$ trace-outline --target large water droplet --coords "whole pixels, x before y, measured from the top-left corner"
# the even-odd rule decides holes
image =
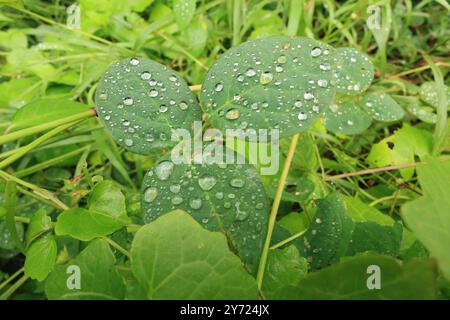
[[[298,119],[302,121],[307,119],[307,114],[306,114],[302,112],[301,111],[298,115]]]
[[[135,66],[139,64],[140,63],[139,59],[133,57],[133,58],[130,59],[130,64]]]
[[[125,97],[123,100],[123,104],[127,106],[129,106],[133,105],[134,102],[132,98],[130,97]]]
[[[304,95],[304,99],[306,100],[310,100],[314,99],[314,95],[310,92],[305,92]]]
[[[320,56],[322,52],[322,49],[319,47],[314,47],[311,51],[311,56],[316,57]]]
[[[273,74],[269,72],[263,72],[260,77],[260,83],[264,85],[270,83],[273,79]]]
[[[237,109],[230,109],[226,114],[226,118],[230,120],[235,120],[239,118],[240,116],[240,111]]]
[[[175,185],[171,185],[169,188],[171,192],[176,194],[179,193],[179,192],[181,188],[182,187],[178,184],[173,184]]]
[[[177,195],[175,195],[172,199],[172,201],[171,199],[172,204],[177,205],[181,204],[183,202],[183,198],[181,196]]]
[[[148,72],[146,71],[141,74],[141,79],[144,80],[149,80],[151,78],[151,74]]]
[[[230,180],[230,185],[237,188],[240,188],[244,186],[245,182],[243,179],[237,178],[235,178]]]
[[[157,165],[155,169],[155,172],[157,176],[160,180],[166,180],[171,174],[173,170],[174,165],[172,162],[168,161],[163,161]]]
[[[158,95],[158,91],[154,89],[152,89],[151,91],[150,89],[149,96],[152,97],[157,97]]]
[[[215,86],[215,91],[217,92],[221,92],[223,90],[224,86],[222,83],[217,83]]]
[[[319,79],[317,82],[318,86],[326,88],[328,85],[328,81],[324,79]]]
[[[158,192],[156,188],[154,187],[148,187],[144,192],[144,201],[147,202],[152,202],[156,199]]]
[[[215,185],[216,184],[216,180],[214,177],[210,176],[207,176],[203,177],[198,180],[198,183],[202,190],[207,191],[211,190]]]
[[[251,77],[255,76],[256,75],[256,71],[252,68],[249,68],[246,72],[246,76]]]
[[[125,145],[129,147],[131,147],[134,143],[132,139],[125,139]]]
[[[201,208],[202,206],[202,200],[199,198],[195,198],[190,200],[189,204],[191,208],[196,210]]]
[[[186,110],[188,108],[188,104],[186,102],[182,101],[179,103],[179,108],[182,110]]]

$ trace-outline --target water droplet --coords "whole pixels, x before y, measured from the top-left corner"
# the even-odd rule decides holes
[[[330,70],[331,69],[331,65],[327,63],[323,63],[325,64],[320,64],[319,67],[321,70],[326,71]]]
[[[127,106],[129,106],[133,105],[134,102],[132,98],[130,97],[125,97],[123,100],[123,104]]]
[[[311,51],[311,56],[316,57],[320,56],[322,52],[322,49],[319,47],[314,47]]]
[[[155,171],[155,172],[157,176],[160,180],[166,180],[171,174],[173,170],[174,166],[174,165],[172,162],[168,161],[162,161],[156,166]]]
[[[318,86],[326,88],[328,85],[328,81],[324,79],[319,79],[317,82]]]
[[[131,147],[134,143],[132,139],[125,139],[125,145],[129,147]]]
[[[179,108],[182,110],[186,110],[188,108],[188,104],[186,102],[182,101],[179,103]]]
[[[161,113],[165,113],[168,109],[168,108],[167,106],[163,104],[164,105],[160,105],[159,110]]]
[[[307,119],[307,114],[306,114],[302,112],[301,111],[298,115],[298,119],[302,121]]]
[[[175,195],[172,199],[172,201],[171,199],[172,204],[177,205],[181,204],[183,202],[183,198],[181,196],[177,195]]]
[[[297,108],[299,108],[303,106],[303,103],[299,100],[298,100],[294,102],[294,106]]]
[[[157,97],[158,95],[158,91],[154,89],[152,89],[151,91],[150,89],[149,96],[152,97]]]
[[[281,64],[287,63],[286,62],[287,60],[285,55],[280,55],[282,56],[278,57],[277,62]]]
[[[278,65],[278,66],[275,67],[275,71],[279,73],[283,71],[284,70],[283,67]]]
[[[239,118],[240,116],[240,111],[237,109],[230,109],[226,114],[226,118],[230,120],[235,120]]]
[[[209,220],[208,218],[203,218],[202,221],[202,223],[207,224]]]
[[[237,81],[239,82],[243,82],[244,80],[244,75],[242,74],[238,74],[237,77]]]
[[[224,198],[224,196],[223,192],[217,192],[215,195],[216,198],[220,200]]]
[[[189,204],[191,208],[196,210],[201,208],[202,206],[202,200],[199,198],[195,198],[190,200]]]
[[[349,120],[348,119],[347,123],[350,127],[351,126],[353,125],[353,121]]]
[[[265,206],[264,205],[263,203],[257,203],[255,207],[256,207],[256,209],[260,210],[261,209]]]
[[[255,76],[256,75],[256,71],[252,68],[249,68],[246,72],[246,76],[251,77]]]
[[[217,92],[221,92],[222,91],[224,87],[222,83],[217,83],[215,87],[215,91]]]
[[[230,181],[230,185],[237,188],[240,188],[244,186],[245,182],[243,179],[237,178],[235,178]]]
[[[323,223],[322,222],[320,218],[316,218],[315,221],[317,224]]]
[[[130,59],[130,64],[135,66],[139,64],[140,63],[139,59],[138,59],[134,57]]]
[[[178,78],[174,75],[171,75],[169,78],[170,81],[175,82],[177,79]]]
[[[260,77],[260,83],[264,85],[269,83],[273,80],[273,76],[272,73],[268,72],[263,72]]]
[[[210,176],[207,176],[203,177],[198,180],[198,183],[202,190],[207,191],[211,190],[215,185],[216,184],[216,180],[214,177]]]
[[[173,184],[175,185],[171,185],[169,188],[171,192],[176,194],[179,193],[179,192],[181,188],[182,187],[178,184]]]
[[[144,192],[144,201],[150,203],[148,202],[153,202],[156,198],[158,193],[157,189],[154,187],[148,187]]]
[[[304,95],[304,99],[306,100],[310,100],[314,99],[314,95],[310,92],[305,92]]]
[[[148,72],[146,71],[141,74],[141,79],[144,80],[149,80],[151,78],[151,74]]]
[[[101,100],[106,100],[107,98],[107,94],[103,92],[103,93],[100,94],[99,97]]]

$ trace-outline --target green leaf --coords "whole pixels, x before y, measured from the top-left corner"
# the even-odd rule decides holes
[[[39,236],[52,229],[52,222],[45,209],[40,209],[34,213],[30,220],[25,236],[26,241],[27,245],[30,245],[32,241],[39,237]]]
[[[48,299],[53,300],[104,300],[123,299],[125,294],[125,287],[124,282],[115,267],[115,258],[108,244],[103,240],[98,239],[90,243],[76,258],[63,265],[57,265],[46,280],[45,287],[45,292]],[[72,284],[72,279],[77,276],[77,271],[72,271],[71,266],[79,267],[80,290],[67,284]]]
[[[150,224],[143,226],[136,234],[131,248],[132,262],[132,270],[137,280],[145,290],[148,299],[257,299],[256,281],[246,272],[242,263],[236,256],[229,251],[226,239],[222,233],[206,231],[189,214],[179,210],[164,215]]]
[[[334,89],[331,85],[333,64],[333,48],[315,40],[304,38],[285,37],[281,36],[262,39],[246,42],[225,52],[211,68],[204,80],[200,97],[205,110],[210,115],[213,126],[219,129],[237,129],[241,128],[264,129],[279,129],[281,137],[306,130],[313,125],[320,115],[320,111],[326,110],[333,98]]]
[[[262,289],[265,299],[277,299],[283,297],[283,292],[287,286],[296,286],[302,278],[307,275],[308,265],[305,258],[301,257],[296,247],[292,245],[291,246],[281,249],[270,250],[269,252],[265,274]]]
[[[363,105],[365,109],[375,120],[387,122],[400,120],[404,117],[405,113],[403,109],[399,106],[395,100],[390,97],[390,95],[383,93],[369,93],[364,96]]]
[[[410,262],[404,263],[387,256],[365,255],[344,259],[339,263],[324,269],[320,271],[311,273],[300,281],[297,287],[293,287],[285,293],[287,299],[306,299],[310,300],[323,299],[337,299],[354,300],[381,299],[385,300],[394,299],[435,299],[436,295],[436,273],[434,264],[432,260],[414,260]],[[369,290],[367,284],[371,273],[368,273],[368,266],[378,266],[380,269],[380,289],[375,289]]]
[[[39,80],[35,77],[29,77],[27,78],[14,78],[8,81],[0,83],[0,108],[9,107],[18,107],[23,105],[34,97],[35,91],[31,90],[32,86]]]
[[[33,126],[61,119],[73,115],[89,110],[89,106],[81,103],[65,99],[39,99],[21,107],[14,115],[12,122],[12,127],[15,129],[19,129]]]
[[[27,39],[26,35],[24,31],[20,29],[9,29],[5,31],[0,31],[0,45],[2,48],[13,49],[22,49],[27,47]]]
[[[392,226],[396,223],[391,217],[379,211],[373,207],[361,201],[360,199],[347,196],[341,195],[342,198],[345,202],[347,210],[347,214],[351,217],[354,222],[374,222],[382,226]]]
[[[55,264],[57,252],[57,245],[55,240],[53,236],[49,235],[39,238],[31,244],[26,253],[25,265],[24,266],[25,274],[31,278],[39,281],[43,281],[48,275],[53,268]]]
[[[58,235],[69,235],[79,240],[88,241],[95,238],[108,235],[121,228],[131,222],[127,215],[125,203],[125,198],[116,184],[110,181],[102,181],[96,185],[89,197],[88,202],[88,209],[78,208],[73,208],[65,211],[59,215],[55,227],[55,233]]]
[[[336,133],[341,133],[350,135],[357,134],[361,133],[369,127],[371,123],[370,117],[362,110],[356,105],[352,103],[345,103],[334,104],[329,107],[325,112],[325,124],[326,128]]]
[[[247,164],[228,165],[206,164],[175,164],[168,160],[163,160],[150,169],[145,178],[142,187],[142,206],[145,222],[150,223],[160,216],[176,209],[181,209],[190,213],[194,219],[200,223],[207,229],[213,231],[220,231],[226,234],[234,249],[252,272],[256,272],[267,228],[268,216],[268,205],[263,186],[258,174],[252,166]]]
[[[353,228],[353,221],[347,216],[344,203],[341,199],[339,193],[335,192],[325,198],[317,201],[317,212],[314,220],[309,227],[305,235],[301,237],[297,243],[300,243],[299,248],[302,256],[306,257],[312,269],[314,270],[322,268],[336,261],[345,254],[351,235]]]
[[[421,99],[430,105],[435,108],[437,108],[439,104],[438,97],[438,91],[436,83],[433,81],[427,81],[429,82],[424,82],[420,87],[419,94]],[[450,103],[450,87],[446,86],[447,92],[447,96],[448,100],[447,103],[449,107]]]
[[[339,48],[335,50],[335,55],[338,62],[337,70],[335,74],[336,91],[347,94],[352,95],[366,91],[372,82],[374,75],[374,69],[373,65],[369,59],[368,56],[353,48]]]
[[[402,239],[402,231],[403,229],[401,224],[397,223],[393,226],[386,226],[380,225],[374,222],[360,222],[355,223],[346,253],[349,256],[368,251],[380,254],[390,255],[395,257],[399,255],[400,247]]]
[[[430,252],[431,256],[437,258],[441,271],[446,278],[450,280],[450,252],[447,247],[450,242],[450,199],[448,195],[448,190],[450,190],[450,161],[442,162],[429,158],[426,164],[418,164],[417,170],[419,181],[424,193],[423,197],[407,203],[402,208],[402,217],[406,224],[414,233]]]
[[[196,0],[173,0],[173,11],[175,18],[176,21],[180,29],[183,29],[187,27],[190,23],[195,13],[196,5]]]
[[[200,110],[195,95],[190,91],[186,83],[172,70],[160,64],[144,58],[132,58],[123,60],[114,64],[107,70],[98,86],[96,93],[96,108],[100,118],[112,134],[115,141],[129,150],[141,154],[151,154],[154,148],[170,147],[176,144],[171,139],[172,129],[185,129],[192,133],[192,125],[195,120],[201,121]]]

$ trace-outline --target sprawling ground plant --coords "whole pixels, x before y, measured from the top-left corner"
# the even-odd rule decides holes
[[[382,12],[381,28],[366,28],[368,1],[329,2],[277,1],[155,1],[110,1],[94,5],[80,0],[81,30],[59,20],[65,14],[57,3],[48,11],[41,1],[31,1],[24,6],[2,6],[0,39],[4,64],[0,70],[0,146],[0,171],[2,198],[0,209],[0,298],[53,299],[448,299],[450,290],[450,204],[448,196],[450,171],[447,117],[449,90],[446,84],[448,5],[425,2],[418,4],[384,1],[377,5]],[[263,131],[281,137],[278,145],[225,135],[229,129]],[[267,165],[254,152],[263,149],[280,162],[276,171],[267,174]],[[234,161],[224,163],[217,155],[220,149]],[[187,141],[180,139],[179,131],[189,134]],[[28,28],[13,22],[17,15]],[[185,162],[176,161],[181,152]]]

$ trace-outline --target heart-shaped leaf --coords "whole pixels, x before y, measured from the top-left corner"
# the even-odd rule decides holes
[[[220,231],[227,235],[233,247],[252,272],[256,271],[267,228],[268,214],[268,202],[259,176],[255,169],[250,164],[235,164],[231,165],[219,164],[175,164],[169,160],[163,160],[150,169],[143,182],[142,189],[142,206],[145,222],[149,223],[165,213],[178,209],[189,212],[193,217],[207,229],[213,231]]]
[[[212,124],[219,129],[236,129],[240,128],[265,129],[271,129],[275,128],[280,130],[280,136],[288,136],[298,132],[307,130],[317,119],[322,111],[328,107],[334,95],[334,89],[331,84],[333,64],[333,48],[315,40],[304,38],[278,37],[272,37],[247,42],[225,52],[210,69],[203,83],[201,95],[201,100],[206,111],[211,116]]]
[[[331,105],[325,112],[325,124],[326,128],[336,133],[340,133],[352,135],[353,134],[357,134],[362,132],[370,126],[371,122],[370,118],[367,113],[360,109],[355,103],[349,102],[342,102],[344,103],[335,104]]]
[[[388,122],[391,121],[396,121],[402,119],[406,113],[404,111],[390,95],[383,93],[369,93],[364,96],[363,105],[365,109],[375,120]]]
[[[372,82],[374,75],[374,69],[373,65],[369,59],[368,56],[353,48],[338,48],[335,52],[335,56],[338,63],[335,74],[334,75],[337,92],[353,95],[366,91]]]
[[[90,243],[76,258],[63,265],[57,265],[46,280],[45,287],[45,292],[48,299],[53,300],[104,300],[123,299],[125,294],[125,288],[123,280],[115,267],[115,258],[108,244],[103,240],[98,239]]]
[[[117,185],[110,181],[102,181],[96,185],[89,197],[88,202],[88,209],[80,208],[73,208],[65,211],[59,215],[55,227],[55,233],[58,235],[69,235],[79,240],[88,241],[98,237],[108,235],[131,222],[127,215],[124,196]]]
[[[191,131],[194,120],[201,120],[200,110],[195,96],[189,89],[185,81],[172,70],[160,64],[150,60],[141,58],[131,58],[115,63],[107,70],[97,88],[96,97],[97,112],[117,143],[136,153],[145,154],[150,154],[152,149],[173,146],[174,144],[171,140],[171,129],[185,129]]]
[[[241,261],[229,250],[225,236],[221,233],[207,231],[185,212],[178,210],[160,217],[150,224],[143,226],[137,233],[134,239],[131,250],[131,264],[133,273],[144,290],[147,299],[257,299],[256,281],[246,271]]]

